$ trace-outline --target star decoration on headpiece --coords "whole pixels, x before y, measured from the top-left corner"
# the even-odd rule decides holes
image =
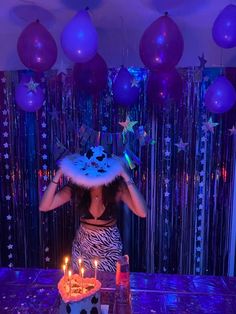
[[[185,152],[186,147],[188,144],[189,143],[184,143],[182,139],[182,137],[179,142],[179,143],[173,145],[177,146],[178,150],[178,152],[183,151]]]
[[[214,131],[214,127],[218,125],[220,123],[214,123],[212,120],[212,116],[207,122],[203,123],[202,130],[206,131],[204,132],[210,131],[213,135]]]
[[[126,121],[122,122],[119,122],[119,123],[123,128],[123,132],[121,133],[126,134],[128,132],[130,132],[134,133],[133,126],[137,124],[139,122],[137,121],[131,121],[128,115],[126,118]]]
[[[139,83],[137,79],[133,78],[131,81],[131,87],[137,87],[138,88],[139,87]]]
[[[236,129],[234,125],[231,129],[227,129],[230,131],[230,135],[236,135]]]
[[[198,66],[202,69],[206,68],[205,67],[205,63],[206,65],[207,61],[204,56],[204,53],[202,53],[202,56],[198,56],[198,58],[200,62],[200,66]]]
[[[39,85],[39,83],[35,83],[37,82],[33,81],[32,76],[30,80],[28,83],[24,84],[28,89],[28,93],[29,92],[31,91],[36,92],[37,88]]]

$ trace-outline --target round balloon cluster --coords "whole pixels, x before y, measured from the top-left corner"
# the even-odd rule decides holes
[[[141,38],[139,46],[139,51],[141,59],[144,64],[150,71],[148,80],[147,93],[149,101],[155,104],[163,104],[169,100],[179,101],[182,95],[182,79],[181,77],[175,68],[182,56],[184,47],[184,43],[182,35],[176,23],[166,14],[153,22],[144,32]]]
[[[209,87],[206,92],[205,99],[205,103],[207,110],[213,113],[220,114],[229,111],[234,105],[236,101],[236,93],[235,89],[231,83],[227,78],[223,76],[219,76]],[[225,7],[219,14],[215,20],[212,29],[212,35],[215,42],[219,47],[227,49],[231,48],[236,47],[236,5],[230,4]]]

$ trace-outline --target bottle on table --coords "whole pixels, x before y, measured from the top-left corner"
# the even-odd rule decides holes
[[[116,285],[115,298],[113,310],[113,314],[131,314],[132,312],[131,299],[130,286],[130,282],[129,261],[129,257],[130,256],[126,255],[120,258],[117,262],[116,267]]]

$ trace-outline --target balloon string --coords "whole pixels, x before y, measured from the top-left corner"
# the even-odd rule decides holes
[[[221,47],[220,54],[220,70],[221,68],[220,72],[222,76],[224,71],[223,68],[223,50]]]
[[[121,20],[122,36],[122,44],[123,42],[122,49],[122,64],[124,67],[126,59],[125,56],[125,49],[127,50],[126,57],[128,57],[128,50],[127,43],[125,35],[125,33],[124,20],[122,16],[120,16]]]

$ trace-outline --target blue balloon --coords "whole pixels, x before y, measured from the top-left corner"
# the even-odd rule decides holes
[[[114,81],[112,86],[114,99],[115,103],[116,103],[123,106],[129,106],[136,102],[139,96],[139,88],[137,83],[134,78],[129,72],[126,68],[122,67],[119,71]]]
[[[228,79],[224,76],[220,76],[210,85],[206,92],[205,99],[205,104],[208,111],[219,114],[222,113],[229,111],[234,105],[236,101],[236,93],[235,89]]]
[[[97,33],[95,28],[91,21],[89,14],[86,10],[82,10],[76,14],[72,20],[68,22],[63,31],[61,35],[61,45],[65,54],[71,61],[79,63],[87,62],[94,57],[97,51],[98,39]]]
[[[31,89],[28,87],[29,81],[29,79],[26,83],[26,78],[22,78],[21,82],[17,85],[15,92],[15,100],[17,105],[23,110],[29,112],[35,112],[40,109],[43,104],[45,97],[42,88],[36,83],[35,89]]]
[[[236,6],[232,4],[230,4],[223,9],[217,17],[213,25],[212,32],[212,34],[213,38],[217,45],[223,48],[231,48],[236,46]]]

